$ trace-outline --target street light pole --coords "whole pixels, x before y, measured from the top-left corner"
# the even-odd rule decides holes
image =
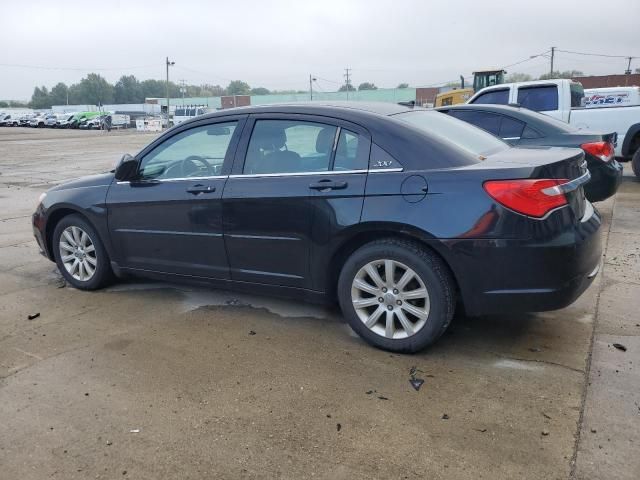
[[[175,62],[170,62],[167,56],[166,59],[166,103],[167,125],[168,128],[169,124],[169,116],[170,112],[169,107],[170,102],[169,89],[169,66],[171,66],[175,65]]]
[[[552,46],[551,49],[550,69],[550,73],[552,77],[553,75],[554,63],[554,59],[555,47]]]

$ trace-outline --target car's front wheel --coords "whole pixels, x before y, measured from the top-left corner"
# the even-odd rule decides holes
[[[84,290],[95,290],[108,284],[112,279],[112,273],[107,253],[95,229],[85,219],[78,215],[70,215],[65,217],[56,225],[53,235],[53,251],[58,268],[66,281],[76,288]]]
[[[338,281],[338,296],[342,311],[353,330],[372,345],[389,351],[411,353],[419,351],[433,343],[444,333],[453,316],[455,304],[455,293],[454,282],[446,266],[438,256],[415,243],[399,239],[383,239],[365,245],[354,252],[345,263]]]

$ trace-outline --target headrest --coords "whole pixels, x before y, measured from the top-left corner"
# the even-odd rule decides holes
[[[257,147],[261,149],[271,151],[280,149],[285,145],[287,140],[285,130],[280,126],[272,124],[262,124],[258,123],[257,127],[254,131],[252,142]]]
[[[319,133],[317,137],[316,144],[316,152],[325,154],[330,153],[332,149],[335,136],[335,128],[331,127],[324,127]]]

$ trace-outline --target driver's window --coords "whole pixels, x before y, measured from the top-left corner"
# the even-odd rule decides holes
[[[234,132],[238,122],[234,121],[196,127],[182,132],[171,137],[159,145],[142,159],[139,175],[140,180],[152,180],[205,177],[219,175],[222,169],[222,165]]]

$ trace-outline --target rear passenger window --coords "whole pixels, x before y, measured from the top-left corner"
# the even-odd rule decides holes
[[[521,138],[526,139],[533,139],[542,137],[542,135],[538,132],[532,128],[528,126],[526,126],[523,131],[522,136]]]
[[[337,127],[313,122],[282,120],[258,120],[255,124],[248,148],[243,173],[252,174],[298,173],[328,171],[330,164]],[[348,146],[345,142],[345,154],[348,154]],[[348,161],[346,156],[344,162]]]
[[[351,170],[367,170],[367,152],[360,148],[358,135],[345,129],[341,129],[336,150],[334,164],[334,170],[338,171]]]
[[[509,117],[503,116],[500,128],[500,132],[499,136],[504,139],[512,139],[521,138],[525,125],[526,124],[522,122]]]
[[[498,90],[492,90],[484,93],[480,95],[470,103],[477,104],[509,104],[509,89],[500,89]]]
[[[549,111],[558,109],[558,90],[556,85],[545,85],[547,86],[524,87],[519,89],[517,102],[523,107],[536,111]]]
[[[500,116],[488,112],[468,111],[461,110],[457,111],[451,111],[450,114],[455,117],[466,122],[483,129],[495,135],[499,135],[500,123]]]

